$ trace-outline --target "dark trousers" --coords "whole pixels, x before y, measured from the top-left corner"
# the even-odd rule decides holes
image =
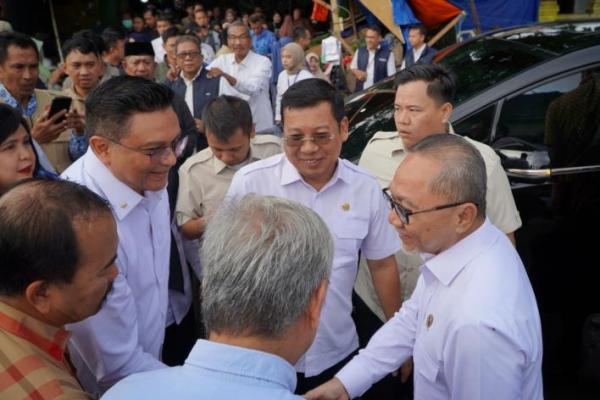
[[[366,393],[361,396],[361,400],[409,400],[413,398],[413,381],[411,376],[406,383],[402,383],[399,376],[396,377],[389,374],[370,388]],[[376,316],[355,292],[353,292],[353,310],[352,317],[356,326],[359,339],[359,344],[360,348],[365,348],[370,339],[377,330],[383,326],[383,322]]]
[[[358,351],[355,351],[347,357],[333,366],[322,372],[319,375],[310,377],[305,377],[303,373],[297,373],[297,384],[295,394],[301,395],[332,379],[336,373],[356,355]]]
[[[190,307],[190,310],[178,326],[175,322],[166,328],[162,354],[162,361],[169,366],[183,365],[190,352],[198,338],[195,321],[193,307]]]

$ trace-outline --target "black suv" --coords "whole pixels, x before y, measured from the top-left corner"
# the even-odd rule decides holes
[[[458,90],[451,122],[456,132],[487,144],[496,150],[508,175],[523,224],[516,232],[517,246],[535,291],[541,315],[544,340],[544,378],[547,398],[600,398],[600,281],[596,270],[600,268],[600,256],[594,252],[596,229],[600,229],[600,19],[542,24],[499,30],[447,48],[439,52],[434,61],[453,71],[457,76]],[[391,77],[353,96],[346,101],[346,112],[350,120],[350,135],[342,150],[342,157],[357,161],[370,138],[377,131],[394,131],[393,106],[395,93]]]

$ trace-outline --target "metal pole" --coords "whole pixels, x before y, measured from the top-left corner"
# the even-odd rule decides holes
[[[60,62],[63,63],[64,61],[63,55],[62,53],[61,44],[57,27],[54,10],[53,4],[52,0],[49,0],[49,4],[50,10],[51,20],[53,28],[57,46],[58,54],[59,54]]]
[[[480,35],[481,31],[481,26],[477,10],[475,5],[475,1],[474,0],[470,0],[470,5],[472,16],[473,22],[475,29],[475,33]]]

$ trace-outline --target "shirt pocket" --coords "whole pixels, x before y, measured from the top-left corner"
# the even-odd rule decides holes
[[[427,352],[427,351],[420,346],[415,348],[413,355],[415,367],[415,372],[419,374],[430,382],[435,383],[437,379],[440,369],[439,364],[432,359]]]
[[[358,253],[368,232],[369,220],[365,218],[355,217],[353,218],[340,218],[334,221],[333,231],[334,235],[336,258],[340,258],[340,262],[334,264],[334,268],[347,267],[354,267],[358,260]]]

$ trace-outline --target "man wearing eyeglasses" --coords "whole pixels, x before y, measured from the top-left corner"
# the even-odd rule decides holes
[[[317,212],[329,227],[335,242],[335,255],[332,275],[315,342],[297,363],[298,381],[296,393],[303,393],[330,379],[350,358],[358,347],[358,339],[352,317],[352,289],[356,276],[359,251],[367,258],[374,284],[387,317],[391,318],[400,306],[401,294],[396,264],[393,254],[400,248],[400,241],[386,220],[387,206],[375,179],[370,174],[349,162],[339,158],[342,144],[348,137],[348,120],[344,114],[344,104],[341,95],[328,83],[320,79],[307,79],[291,86],[282,97],[282,111],[284,154],[257,161],[237,172],[232,181],[227,197],[235,198],[251,192],[287,198],[302,203]]]
[[[99,86],[87,99],[86,126],[89,142],[88,151],[62,174],[62,178],[80,183],[106,199],[110,204],[115,216],[119,238],[117,264],[119,272],[105,305],[98,314],[79,323],[68,326],[72,333],[70,353],[81,383],[90,393],[101,393],[121,379],[133,373],[166,367],[161,358],[168,308],[169,265],[171,246],[169,201],[166,189],[169,172],[183,147],[179,142],[181,131],[171,104],[174,93],[164,86],[139,77],[121,76],[112,79]]]
[[[176,61],[180,71],[179,77],[173,81],[166,84],[178,95],[184,98],[187,105],[195,120],[196,125],[199,131],[204,132],[204,125],[201,118],[205,106],[209,100],[218,96],[220,82],[218,78],[211,78],[207,76],[207,71],[204,67],[200,41],[197,37],[189,35],[185,35],[178,38],[175,45]]]
[[[439,65],[419,64],[398,73],[396,79],[397,88],[394,105],[394,119],[397,130],[393,132],[377,132],[363,151],[359,165],[375,175],[383,189],[389,186],[394,173],[413,145],[427,136],[438,133],[451,132],[449,122],[456,85],[455,79],[451,73]],[[479,150],[485,161],[487,174],[487,213],[491,222],[502,231],[514,242],[514,233],[522,224],[511,190],[510,185],[499,158],[491,147],[467,138],[469,142]],[[369,272],[365,262],[361,261],[355,287],[355,315],[362,346],[366,344],[375,331],[386,321],[370,279]],[[415,286],[423,260],[418,253],[410,252],[404,248],[396,254],[405,300],[410,296]],[[388,378],[375,386],[374,390],[397,391],[397,380]],[[407,381],[410,369],[408,364],[403,371],[402,380]]]
[[[272,69],[271,61],[266,57],[258,54],[251,50],[252,42],[248,26],[239,21],[231,24],[227,27],[228,47],[234,52],[218,56],[208,67],[210,77],[220,77],[220,94],[232,95],[247,101],[250,105],[257,132],[265,131],[273,128],[273,111],[269,94]]]
[[[414,399],[449,399],[542,399],[542,343],[540,319],[534,293],[519,255],[506,235],[493,225],[486,216],[486,166],[479,150],[457,135],[432,134],[410,147],[411,151],[400,164],[385,195],[391,206],[388,219],[398,232],[405,249],[421,253],[425,261],[414,292],[399,312],[374,335],[367,346],[329,382],[304,396],[309,400],[328,399],[341,400],[361,396],[371,385],[396,369],[410,357],[414,357]]]
[[[182,148],[179,152],[174,167],[170,169],[167,189],[172,219],[172,249],[170,253],[169,306],[167,321],[167,331],[163,348],[163,360],[170,365],[177,365],[183,362],[197,338],[193,310],[192,306],[194,281],[192,271],[199,277],[200,273],[197,244],[183,239],[174,219],[174,211],[177,195],[179,182],[177,170],[196,149],[202,150],[207,146],[206,137],[200,132],[182,94],[174,93],[171,105],[177,117],[181,133],[181,142]],[[124,69],[127,75],[153,80],[155,67],[154,55],[152,47],[149,43],[137,42],[126,43],[126,56],[124,62]],[[214,82],[212,91],[218,89],[218,82]],[[211,97],[217,95],[209,93]],[[186,56],[186,61],[191,58]]]

